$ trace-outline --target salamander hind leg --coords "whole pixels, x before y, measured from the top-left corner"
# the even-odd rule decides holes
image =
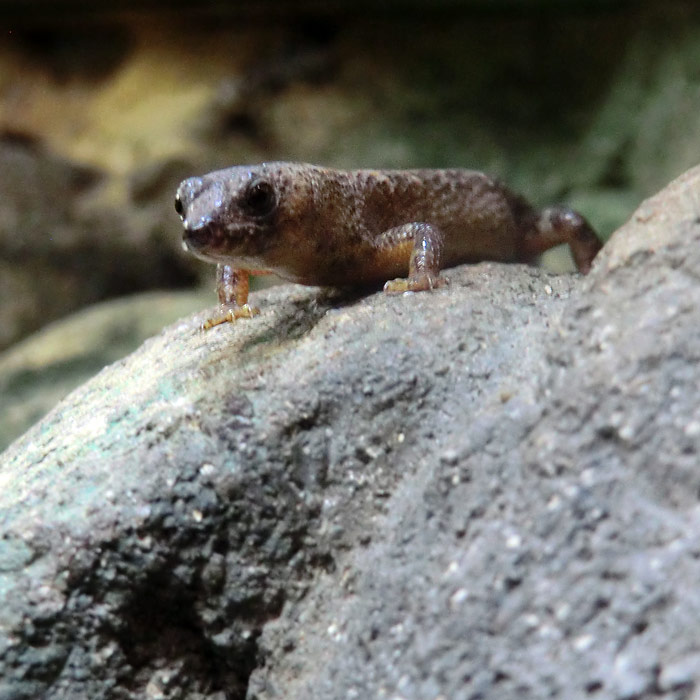
[[[530,230],[523,240],[523,257],[527,258],[536,256],[548,249],[562,243],[568,243],[577,268],[581,272],[585,274],[589,272],[593,260],[601,248],[602,244],[588,221],[579,213],[569,208],[556,206],[543,209],[535,219],[534,230]]]
[[[238,269],[227,265],[219,264],[217,268],[217,290],[219,301],[219,308],[217,314],[203,323],[202,328],[206,330],[220,324],[234,321],[240,318],[250,318],[259,313],[258,309],[249,306],[247,302],[249,290],[249,271]]]
[[[386,293],[400,293],[408,291],[418,291],[429,290],[446,284],[444,278],[439,277],[442,260],[443,237],[440,230],[428,223],[414,222],[385,231],[381,238],[382,250],[387,260],[387,268],[395,268],[408,258],[408,277],[390,280],[383,286]]]

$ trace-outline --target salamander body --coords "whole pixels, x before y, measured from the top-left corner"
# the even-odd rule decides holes
[[[327,286],[362,286],[383,284],[386,292],[421,291],[442,285],[440,270],[457,264],[485,260],[529,262],[546,249],[564,242],[569,244],[579,271],[586,273],[601,244],[587,221],[572,209],[555,206],[538,211],[495,179],[474,170],[337,170],[299,163],[274,162],[234,167],[187,179],[177,188],[176,209],[184,222],[184,246],[199,257],[218,264],[219,315],[206,326],[253,314],[247,303],[249,275],[271,272],[300,284]]]

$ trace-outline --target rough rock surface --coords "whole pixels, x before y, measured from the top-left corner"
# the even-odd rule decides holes
[[[485,264],[451,270],[451,286],[429,294],[344,298],[286,285],[257,296],[261,317],[202,333],[197,328],[205,313],[172,326],[77,390],[0,458],[0,699],[143,698],[393,698],[692,698],[700,692],[699,593],[700,565],[700,400],[700,210],[697,205],[700,171],[695,169],[648,203],[610,241],[590,277],[554,276],[534,268]]]

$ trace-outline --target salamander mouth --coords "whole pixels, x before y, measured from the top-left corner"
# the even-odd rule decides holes
[[[213,223],[209,223],[190,228],[186,224],[183,236],[183,248],[197,257],[209,262],[230,262],[231,258],[244,253],[250,232],[246,227],[235,228],[223,227]]]
[[[208,225],[195,228],[185,227],[183,235],[183,246],[190,252],[200,258],[207,259],[213,254],[220,252],[225,248],[225,232],[218,227]]]

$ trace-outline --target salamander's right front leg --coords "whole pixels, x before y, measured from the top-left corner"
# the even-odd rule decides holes
[[[439,277],[442,260],[443,237],[439,229],[427,223],[414,222],[386,231],[381,238],[386,247],[385,256],[393,257],[398,261],[405,260],[410,250],[410,256],[408,262],[408,277],[387,281],[383,290],[388,293],[400,293],[408,291],[418,291],[429,290],[445,284],[445,280]]]
[[[249,291],[249,271],[238,269],[228,265],[218,264],[217,269],[217,291],[220,304],[217,315],[203,323],[202,328],[206,330],[220,324],[234,321],[240,318],[250,318],[259,313],[258,309],[249,306],[247,302]]]

